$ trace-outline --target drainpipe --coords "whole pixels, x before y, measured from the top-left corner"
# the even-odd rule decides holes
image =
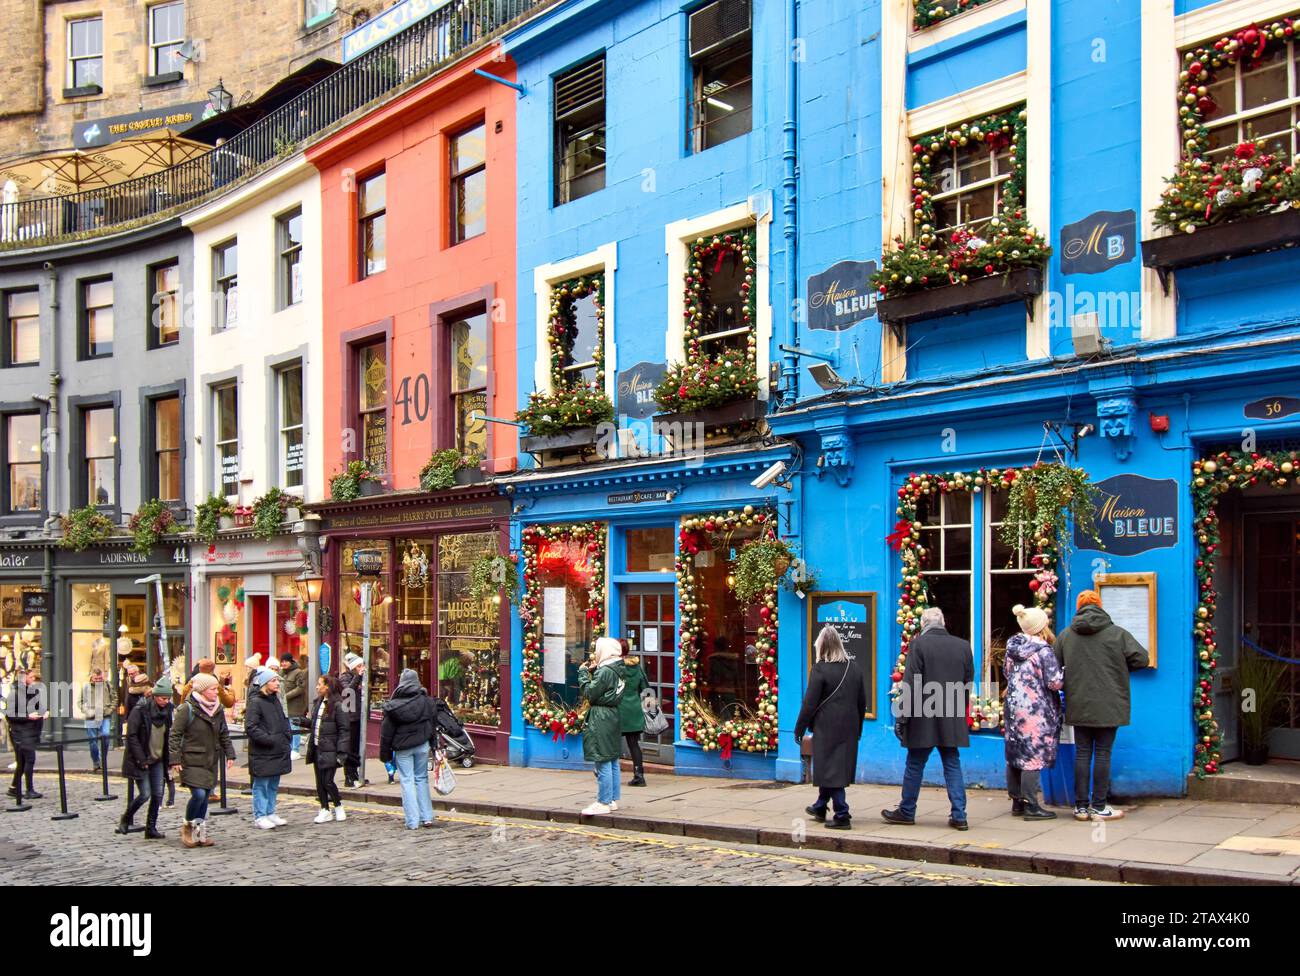
[[[43,526],[48,534],[58,522],[58,512],[60,501],[59,458],[59,390],[61,383],[60,367],[59,324],[60,305],[58,291],[59,283],[58,272],[52,263],[46,262],[43,267],[47,273],[50,315],[50,356],[49,393],[33,397],[47,405],[47,423],[43,438],[42,449],[49,459],[48,467],[49,489],[47,500],[50,514]]]
[[[787,313],[790,317],[791,347],[799,347],[799,325],[794,310],[799,293],[797,231],[798,135],[797,127],[798,105],[798,73],[795,44],[798,36],[798,20],[799,0],[788,0],[786,23],[786,113],[783,128],[784,137],[783,160],[784,165],[783,188],[784,203],[783,207],[785,248],[785,272],[787,295]],[[782,358],[783,393],[781,403],[783,408],[792,408],[798,400],[798,356],[787,351]]]

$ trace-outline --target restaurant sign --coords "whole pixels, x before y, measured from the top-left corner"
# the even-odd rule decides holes
[[[105,146],[126,137],[160,131],[165,129],[181,133],[216,113],[209,102],[195,102],[158,109],[77,122],[73,125],[73,143],[76,148],[85,149]]]
[[[1130,556],[1156,549],[1175,547],[1178,537],[1178,482],[1174,479],[1157,480],[1130,474],[1122,474],[1104,480],[1096,484],[1098,490],[1096,522],[1102,548],[1109,555]],[[1097,541],[1090,539],[1075,526],[1075,544],[1079,550],[1095,550],[1099,548]]]
[[[619,372],[617,379],[617,413],[632,419],[646,419],[662,410],[653,399],[654,391],[665,375],[666,367],[663,363],[640,362],[626,370]]]
[[[876,261],[840,261],[820,274],[810,276],[807,283],[808,295],[808,327],[813,330],[841,331],[876,315],[876,293],[869,282],[877,269]]]
[[[342,59],[345,64],[444,7],[449,6],[453,0],[403,0],[344,35],[342,42]]]

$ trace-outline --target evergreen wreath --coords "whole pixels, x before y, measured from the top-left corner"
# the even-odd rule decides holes
[[[722,759],[730,759],[735,748],[748,752],[765,752],[778,747],[777,713],[778,689],[776,654],[778,633],[777,586],[775,579],[763,587],[755,647],[758,653],[760,680],[755,708],[746,715],[720,719],[697,694],[697,668],[700,649],[707,636],[701,632],[695,574],[695,557],[702,551],[725,548],[737,529],[757,527],[764,529],[762,540],[776,540],[776,514],[747,505],[743,509],[684,518],[681,524],[676,570],[680,619],[678,707],[682,733],[707,751],[718,750]]]
[[[543,683],[542,657],[544,650],[542,607],[542,585],[537,575],[539,551],[546,542],[584,544],[589,555],[589,604],[586,614],[592,625],[592,640],[604,635],[606,626],[605,613],[605,591],[606,525],[598,521],[560,525],[537,525],[525,527],[522,534],[523,590],[519,611],[523,634],[521,681],[522,687],[522,711],[525,721],[557,740],[582,731],[587,710],[586,704],[572,706],[551,701]]]

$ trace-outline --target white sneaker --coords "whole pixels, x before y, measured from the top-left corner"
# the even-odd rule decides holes
[[[345,811],[342,805],[337,805],[334,810],[334,817],[335,821],[340,822],[344,821],[347,819]]]
[[[580,812],[582,816],[594,816],[607,814],[611,812],[611,807],[597,801],[591,804]]]
[[[609,808],[611,812],[617,812],[619,808],[617,801],[613,801],[609,804]]]
[[[272,814],[267,818],[272,821],[274,826],[285,826],[288,822],[276,814]]]
[[[276,825],[271,819],[270,817],[263,817],[258,819],[254,822],[256,827],[260,829],[273,829]]]
[[[12,762],[6,767],[8,771],[12,771],[16,770],[17,766],[17,762]]]
[[[314,819],[313,823],[320,824],[333,821],[336,817],[326,808],[322,808]]]
[[[1088,813],[1093,820],[1115,820],[1122,819],[1125,815],[1123,810],[1113,808],[1108,804],[1101,809],[1090,807]]]
[[[290,758],[293,760],[300,760],[301,757],[298,751],[295,750],[290,752]]]

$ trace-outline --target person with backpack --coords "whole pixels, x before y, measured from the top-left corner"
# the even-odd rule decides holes
[[[224,758],[228,769],[233,767],[236,755],[219,698],[219,683],[212,674],[200,673],[193,677],[191,695],[176,708],[167,748],[172,771],[190,791],[191,797],[187,805],[181,833],[182,845],[187,848],[215,846],[207,832],[207,812],[210,793],[219,786],[219,764]]]
[[[290,755],[292,732],[279,695],[281,677],[270,667],[259,669],[253,677],[254,694],[249,700],[245,718],[245,731],[248,737],[248,754],[253,793],[253,823],[260,829],[271,829],[287,823],[276,812],[280,778],[293,770]]]
[[[158,814],[162,803],[166,771],[170,763],[169,740],[173,722],[173,685],[170,676],[165,675],[154,685],[151,695],[140,699],[128,717],[123,753],[122,775],[134,782],[135,795],[122,814],[115,832],[121,835],[129,835],[134,816],[148,802],[144,839],[164,839],[166,835],[157,829]]]
[[[581,811],[583,816],[593,816],[617,811],[621,793],[618,765],[621,754],[622,717],[621,710],[624,693],[624,681],[618,664],[623,653],[620,642],[607,636],[596,639],[593,657],[583,662],[578,671],[579,693],[589,704],[582,740],[585,760],[594,764],[598,788],[597,800]]]
[[[624,657],[613,665],[624,682],[623,696],[619,707],[622,733],[633,765],[633,777],[628,785],[632,787],[643,787],[647,785],[644,776],[644,761],[640,743],[641,735],[645,731],[646,723],[640,694],[649,687],[639,656],[626,654],[628,649],[625,641],[619,641]]]
[[[389,700],[382,704],[383,718],[380,739],[380,760],[386,763],[393,760],[399,772],[404,818],[407,829],[432,828],[437,826],[432,807],[429,778],[430,741],[433,735],[434,703],[420,683],[418,673],[410,668],[401,672],[398,684]]]
[[[338,788],[334,780],[347,748],[350,733],[351,715],[341,704],[339,679],[331,674],[323,674],[317,679],[316,694],[307,728],[307,743],[306,762],[313,766],[317,796],[321,809],[313,822],[319,824],[334,821],[346,821],[346,815]]]
[[[819,791],[817,800],[806,808],[806,812],[829,829],[848,830],[851,826],[851,816],[846,797],[846,787],[855,782],[858,747],[867,706],[865,677],[858,663],[848,656],[838,632],[832,625],[825,625],[814,643],[817,659],[809,678],[808,686],[795,727],[796,740],[802,745],[805,731],[813,731],[813,780]],[[827,823],[828,805],[833,805],[833,818]]]
[[[1056,814],[1043,808],[1038,801],[1041,770],[1055,766],[1061,726],[1061,709],[1059,691],[1063,683],[1062,670],[1052,650],[1055,638],[1050,628],[1047,614],[1042,608],[1017,605],[1012,609],[1021,630],[1007,641],[1003,665],[1006,687],[1003,705],[1007,788],[1012,800],[1012,814],[1028,821],[1056,819]]]
[[[1076,751],[1075,766],[1075,820],[1120,820],[1125,812],[1108,804],[1111,754],[1119,727],[1130,724],[1130,673],[1150,666],[1148,653],[1128,631],[1116,625],[1102,607],[1099,593],[1086,589],[1077,596],[1075,617],[1057,641],[1057,653],[1064,671],[1065,711],[1064,722],[1074,727]]]

